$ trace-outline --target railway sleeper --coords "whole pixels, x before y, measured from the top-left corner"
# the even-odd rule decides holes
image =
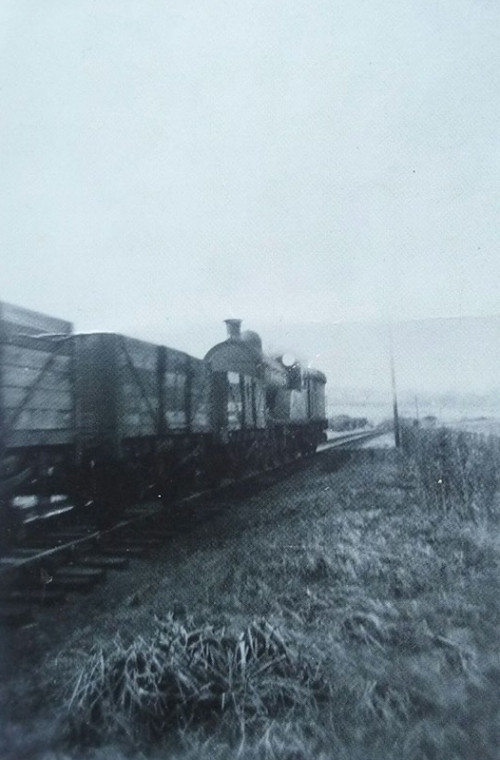
[[[173,523],[170,527],[166,528],[162,527],[156,528],[149,528],[145,531],[140,530],[139,537],[144,536],[146,540],[151,539],[158,541],[159,544],[163,544],[166,540],[167,541],[173,537],[177,534],[177,524]]]
[[[24,546],[15,548],[11,550],[9,554],[2,558],[2,562],[6,562],[7,563],[12,560],[17,560],[21,561],[24,560],[35,559],[40,553],[40,546],[49,550],[50,547],[43,545],[39,545],[37,546]]]
[[[71,592],[86,593],[91,591],[100,582],[99,578],[89,576],[77,575],[73,576],[69,575],[54,576],[50,585],[56,590],[66,592]]]
[[[126,548],[132,548],[136,547],[144,549],[145,551],[157,548],[161,546],[161,540],[156,538],[143,538],[140,532],[138,535],[124,536],[116,537],[116,542]]]
[[[0,594],[0,605],[5,602],[10,603],[21,603],[40,606],[53,606],[63,604],[66,600],[66,596],[62,591],[48,588],[38,589],[23,589],[21,588]]]
[[[47,534],[46,535],[47,540],[53,541],[55,545],[62,543],[68,543],[74,541],[84,540],[96,535],[96,531],[93,528],[88,527],[79,529],[72,528]]]
[[[128,557],[98,554],[93,555],[88,555],[78,558],[78,564],[85,568],[94,568],[106,570],[122,570],[128,568],[129,564],[129,560]]]
[[[5,601],[0,604],[0,624],[8,626],[17,627],[31,623],[34,621],[33,609],[31,605],[16,601]]]
[[[137,545],[138,546],[124,546],[120,543],[111,543],[107,544],[99,545],[99,554],[105,556],[110,556],[120,558],[132,559],[145,557],[146,551],[146,547]]]
[[[56,582],[61,579],[78,578],[85,579],[90,581],[99,582],[104,581],[106,577],[105,569],[99,568],[86,567],[78,564],[79,565],[70,565],[61,567],[55,571],[53,578]]]
[[[18,581],[17,590],[37,591],[42,593],[47,591],[86,590],[105,579],[105,573],[104,569],[82,567],[75,565],[63,565],[52,563],[46,563],[42,566],[30,568]]]

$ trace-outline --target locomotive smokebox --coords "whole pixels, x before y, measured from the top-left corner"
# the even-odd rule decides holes
[[[241,326],[242,320],[238,319],[228,319],[224,320],[227,327],[228,339],[239,340],[241,337]]]

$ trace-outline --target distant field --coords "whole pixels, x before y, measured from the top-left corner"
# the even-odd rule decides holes
[[[492,413],[491,409],[485,410],[463,407],[427,407],[423,406],[419,408],[420,420],[427,415],[435,416],[440,424],[455,427],[473,432],[496,435],[500,434],[500,407],[497,414]],[[373,425],[392,418],[393,412],[391,405],[379,405],[361,404],[359,405],[344,405],[330,406],[328,413],[330,417],[344,414],[354,418],[366,417]],[[406,405],[400,405],[399,411],[400,417],[416,418],[416,406]]]
[[[473,419],[463,419],[449,424],[456,429],[464,430],[468,432],[477,433],[483,435],[489,435],[500,436],[500,419],[483,417]]]
[[[329,406],[328,413],[330,417],[341,415],[346,415],[355,418],[367,418],[373,424],[377,424],[391,416],[392,412],[390,405],[384,406],[374,404],[374,405],[365,404],[355,405],[348,404],[344,405],[340,404],[336,405],[333,404]]]

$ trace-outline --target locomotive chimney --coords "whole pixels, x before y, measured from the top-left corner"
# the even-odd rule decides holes
[[[228,339],[240,340],[241,335],[241,324],[242,320],[238,319],[228,319],[224,320],[227,327]]]

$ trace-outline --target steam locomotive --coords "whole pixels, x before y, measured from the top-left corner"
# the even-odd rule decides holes
[[[305,368],[291,356],[266,356],[259,335],[251,331],[241,331],[241,320],[226,319],[228,338],[210,349],[203,360],[170,348],[111,333],[75,333],[71,323],[5,303],[0,303],[0,495],[4,527],[15,513],[25,525],[78,508],[89,511],[98,525],[114,520],[122,509],[142,499],[175,500],[183,491],[212,486],[225,477],[235,477],[313,452],[325,436],[325,377],[321,372]]]

